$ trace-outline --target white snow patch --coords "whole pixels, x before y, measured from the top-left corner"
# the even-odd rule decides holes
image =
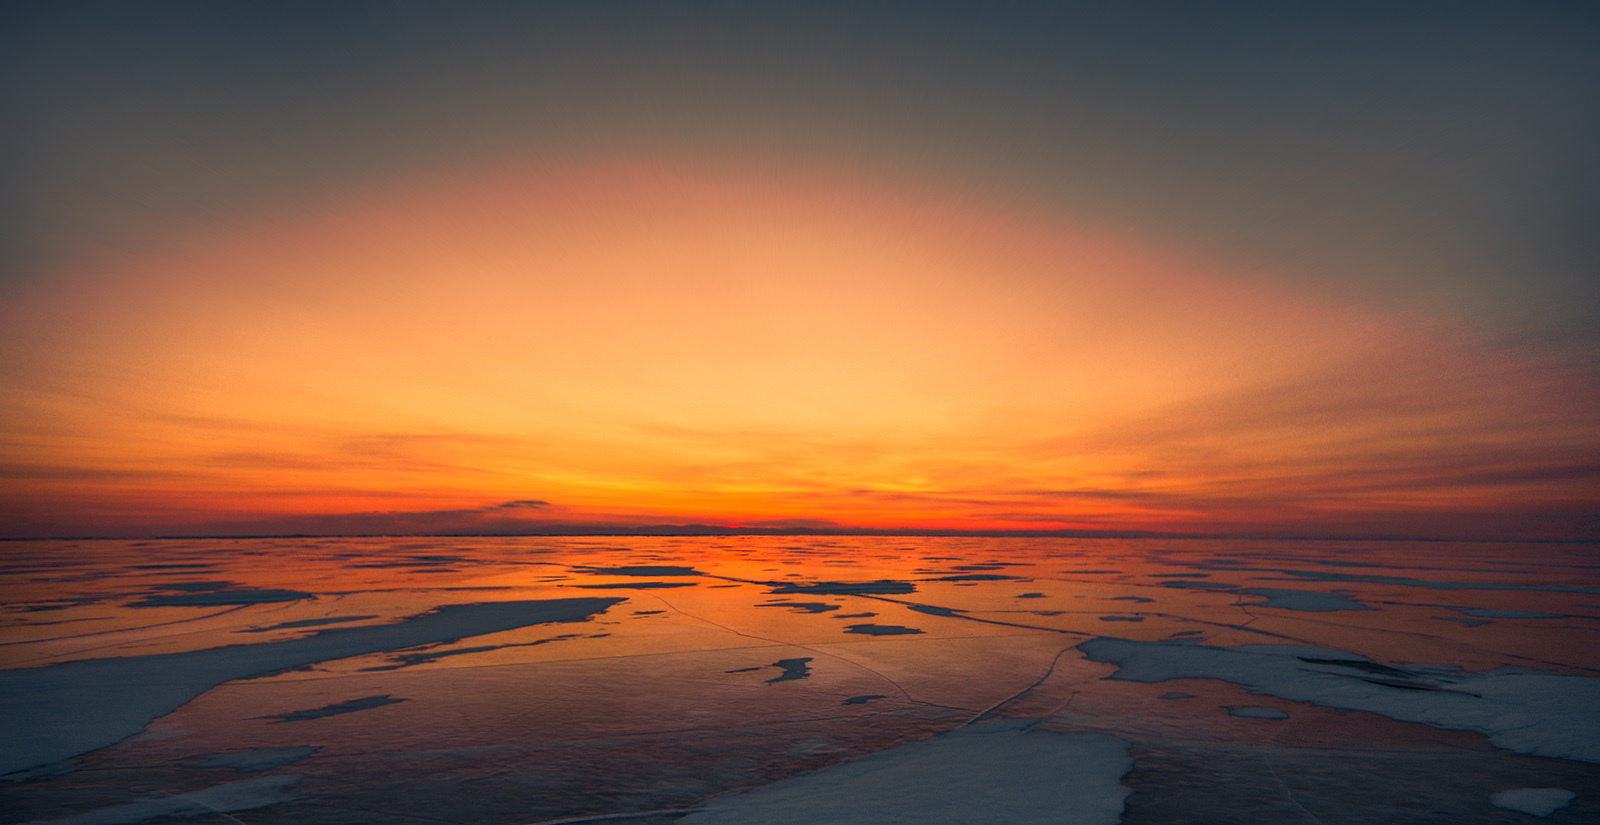
[[[1135,641],[1102,637],[1078,645],[1090,660],[1118,664],[1121,669],[1110,678],[1147,682],[1186,678],[1211,678],[1246,686],[1253,692],[1332,707],[1369,711],[1395,719],[1483,733],[1497,746],[1525,754],[1600,762],[1600,679],[1509,666],[1470,675],[1450,666],[1407,664],[1387,667],[1357,654],[1325,648],[1293,645],[1247,645],[1229,648],[1202,645]]]
[[[712,799],[702,810],[680,820],[680,825],[882,825],[893,823],[940,825],[1115,825],[1120,822],[1125,797],[1131,792],[1119,782],[1133,765],[1126,742],[1106,734],[1067,734],[1025,730],[1034,720],[1005,720],[973,726],[919,742],[907,744],[753,790]]]
[[[1492,794],[1490,799],[1495,806],[1528,814],[1538,817],[1545,817],[1559,809],[1567,806],[1577,795],[1572,791],[1556,788],[1519,788]]]
[[[129,825],[161,817],[184,817],[255,809],[293,800],[296,796],[285,792],[286,788],[302,779],[301,775],[277,775],[221,784],[183,795],[175,795],[96,810],[38,825]]]
[[[540,623],[578,621],[623,600],[618,597],[448,605],[395,624],[325,630],[307,637],[277,642],[229,646],[189,652],[75,661],[47,667],[0,670],[0,774],[21,771],[70,758],[112,744],[143,731],[147,725],[221,683],[290,667],[502,631]]]

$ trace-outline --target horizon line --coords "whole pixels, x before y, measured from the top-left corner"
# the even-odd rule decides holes
[[[0,541],[37,541],[257,539],[400,538],[625,537],[822,536],[899,537],[1179,539],[1190,540],[1339,541],[1388,542],[1406,541],[1427,542],[1573,544],[1598,544],[1600,539],[1420,537],[1395,535],[1276,535],[1221,533],[1172,533],[1155,531],[1079,530],[971,530],[925,528],[791,528],[723,527],[712,525],[660,525],[630,530],[611,527],[593,530],[490,532],[429,531],[402,533],[243,533],[97,536],[26,536],[0,537]]]

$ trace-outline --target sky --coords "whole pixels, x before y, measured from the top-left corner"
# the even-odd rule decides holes
[[[0,536],[636,532],[683,524],[756,529],[1154,532],[1215,535],[1600,540],[1600,233],[1600,12],[1590,3],[798,3],[17,2],[3,8],[6,111],[0,268]]]

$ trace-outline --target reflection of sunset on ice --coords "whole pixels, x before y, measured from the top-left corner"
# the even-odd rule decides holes
[[[1324,777],[1384,762],[1436,811],[1469,821],[1503,801],[1449,792],[1447,776],[1468,775],[1485,788],[1551,787],[1595,798],[1600,691],[1590,636],[1600,631],[1599,584],[1579,548],[1516,544],[1521,564],[1502,564],[1500,544],[861,537],[597,538],[192,540],[10,543],[7,564],[41,571],[0,594],[16,608],[0,682],[7,712],[4,769],[28,780],[17,792],[44,812],[85,777],[107,770],[259,812],[249,821],[339,821],[340,808],[537,823],[568,813],[658,812],[690,822],[874,822],[895,811],[937,823],[975,803],[1009,812],[1004,821],[1108,823],[1168,821],[1195,780],[1246,795],[1268,780],[1268,761],[1312,809],[1371,816],[1412,805],[1381,789],[1358,801],[1328,795]],[[146,801],[94,814],[129,822],[186,809]],[[272,561],[292,551],[300,563],[288,569]],[[51,563],[73,549],[77,564]]]

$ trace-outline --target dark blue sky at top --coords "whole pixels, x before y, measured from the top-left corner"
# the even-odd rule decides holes
[[[1592,337],[1600,296],[1600,3],[745,3],[53,2],[5,5],[6,129],[3,269],[8,283],[28,282],[95,250],[157,247],[173,234],[287,210],[339,192],[497,159],[574,159],[683,153],[711,161],[725,152],[778,164],[816,159],[993,192],[1218,255],[1245,270],[1280,272],[1337,297],[1458,315],[1498,336],[1554,342]]]

